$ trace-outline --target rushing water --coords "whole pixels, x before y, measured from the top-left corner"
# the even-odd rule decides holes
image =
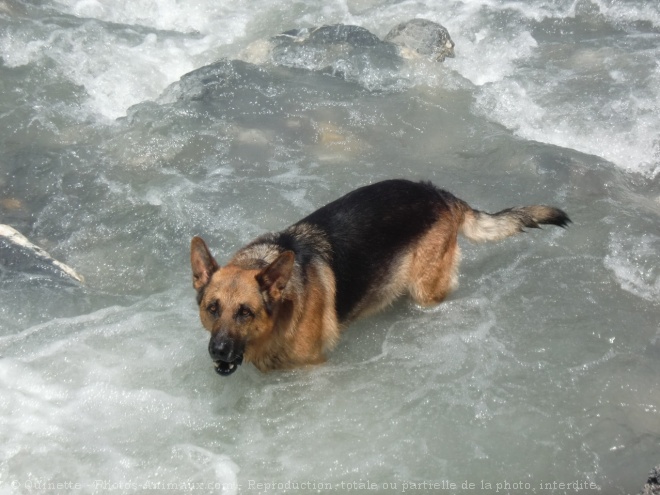
[[[9,224],[86,277],[84,286],[30,263],[0,263],[0,493],[133,493],[137,492],[254,493],[407,492],[424,493],[637,493],[660,455],[660,6],[644,0],[432,0],[192,1],[0,0],[0,223]],[[421,309],[406,301],[349,327],[327,364],[316,368],[264,375],[247,365],[225,380],[214,373],[195,306],[188,257],[190,237],[201,233],[221,261],[258,234],[281,228],[355,187],[393,176],[432,180],[482,210],[493,211],[519,204],[546,203],[564,207],[574,222],[568,230],[548,228],[490,245],[462,244],[464,254],[458,291],[436,309]],[[339,53],[329,69],[306,59],[248,64],[248,46],[290,28],[339,23],[361,25],[382,38],[397,23],[418,16],[446,25],[456,45],[456,57],[439,64],[422,60],[394,63],[377,52],[351,59]]]

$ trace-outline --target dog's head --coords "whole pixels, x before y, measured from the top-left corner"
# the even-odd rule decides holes
[[[270,264],[262,268],[248,269],[230,264],[221,268],[211,254],[204,241],[199,237],[193,237],[191,244],[191,261],[193,276],[193,286],[197,292],[197,298],[202,325],[211,333],[208,349],[218,374],[225,376],[231,375],[243,361],[244,356],[252,346],[257,347],[268,339],[274,328],[274,315],[282,301],[284,290],[291,276],[295,259],[293,251],[284,251]]]

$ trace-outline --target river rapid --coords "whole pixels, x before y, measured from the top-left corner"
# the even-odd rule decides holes
[[[2,243],[0,270],[0,493],[299,493],[405,493],[637,494],[660,455],[660,6],[643,0],[418,0],[312,0],[300,3],[280,0],[117,0],[0,0],[0,223],[10,225],[86,278],[82,285],[41,264],[14,261],[12,247]],[[264,375],[248,364],[226,379],[214,373],[191,285],[189,246],[192,235],[203,235],[220,262],[259,234],[283,228],[357,186],[397,177],[432,181],[481,210],[493,212],[510,206],[541,203],[562,207],[574,221],[568,229],[549,227],[492,244],[473,245],[463,239],[459,288],[439,307],[422,309],[403,299],[378,315],[351,324],[324,366]],[[394,25],[417,16],[443,24],[455,43],[455,58],[404,60],[368,47],[352,56],[336,50],[320,62],[316,52],[253,63],[253,44],[289,29],[340,23],[362,26],[382,39]]]

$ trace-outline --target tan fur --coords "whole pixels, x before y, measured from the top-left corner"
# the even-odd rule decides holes
[[[465,203],[459,200],[463,205],[465,217],[460,230],[467,238],[475,242],[496,241],[514,235],[523,231],[525,227],[530,228],[538,228],[540,224],[549,223],[557,214],[557,209],[542,205],[536,205],[511,208],[492,214],[474,210]]]
[[[468,211],[465,216],[465,220],[462,229],[462,233],[469,239],[475,242],[483,242],[491,240],[499,240],[514,234],[518,231],[518,227],[514,224],[507,222],[503,222],[499,219],[489,215],[485,215],[480,212]]]
[[[460,249],[457,242],[459,224],[457,216],[450,217],[442,217],[419,242],[412,253],[413,261],[411,265],[409,291],[414,300],[421,305],[430,305],[440,303],[458,285],[458,263],[460,259]]]
[[[272,321],[267,324],[271,328],[258,340],[254,340],[247,350],[245,356],[246,362],[252,362],[260,370],[265,372],[274,369],[288,369],[307,364],[318,364],[325,361],[325,353],[333,348],[338,341],[340,333],[334,310],[334,278],[328,279],[327,267],[311,266],[307,274],[308,291],[289,290],[285,297],[290,301],[293,309],[291,318],[277,328]]]

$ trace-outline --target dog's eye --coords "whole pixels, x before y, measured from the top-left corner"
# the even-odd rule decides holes
[[[252,310],[248,307],[244,305],[241,305],[238,310],[236,314],[237,318],[242,319],[250,318],[254,316],[254,314]]]
[[[214,317],[218,317],[219,316],[220,308],[218,303],[217,301],[212,303],[207,307],[207,311]]]

